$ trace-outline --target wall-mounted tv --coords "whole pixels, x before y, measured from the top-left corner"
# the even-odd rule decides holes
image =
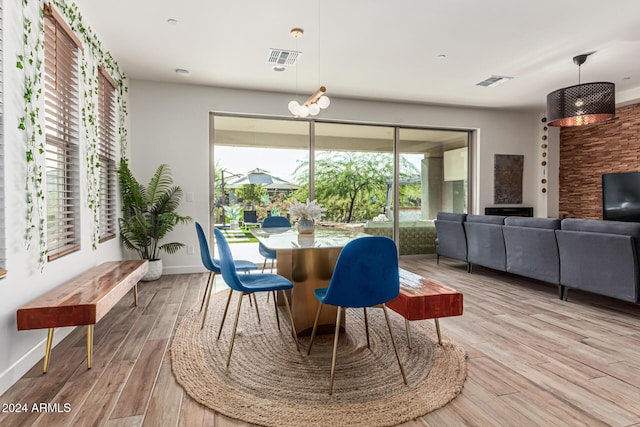
[[[636,222],[640,222],[640,172],[630,172],[628,173],[615,173],[602,175],[603,205],[603,219],[607,220]]]

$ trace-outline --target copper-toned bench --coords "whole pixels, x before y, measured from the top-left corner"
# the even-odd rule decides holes
[[[404,317],[409,348],[411,348],[411,341],[409,321],[414,320],[434,319],[438,338],[438,343],[442,345],[439,322],[439,318],[462,315],[463,309],[463,294],[436,281],[422,277],[416,274],[400,269],[400,295],[395,299],[388,302],[386,306]]]
[[[87,326],[87,366],[90,370],[92,362],[93,327],[130,289],[134,288],[134,302],[137,306],[137,284],[147,271],[149,262],[145,260],[135,260],[133,261],[122,261],[106,262],[87,271],[79,276],[52,290],[19,309],[17,313],[17,330],[41,329],[48,328],[48,334],[45,352],[43,372],[47,372],[50,357],[54,328],[72,326]]]

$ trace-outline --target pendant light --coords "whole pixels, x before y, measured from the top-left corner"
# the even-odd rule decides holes
[[[607,82],[580,83],[580,67],[593,52],[573,57],[573,62],[579,67],[579,84],[554,91],[547,95],[547,117],[549,126],[576,126],[587,125],[615,118],[615,84]]]

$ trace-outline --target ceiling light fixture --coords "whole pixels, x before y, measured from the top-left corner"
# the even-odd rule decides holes
[[[307,118],[309,115],[314,116],[319,114],[320,110],[328,108],[330,104],[330,100],[328,96],[325,95],[326,91],[326,87],[322,86],[317,90],[306,100],[304,104],[300,105],[298,101],[293,100],[288,103],[288,109],[292,115],[296,117]],[[297,41],[299,39],[303,36],[304,32],[302,28],[294,28],[290,30],[290,36],[296,39],[296,50],[298,50]],[[296,94],[297,96],[298,80],[298,73],[296,67]]]
[[[573,61],[579,68],[578,76],[579,84],[554,91],[547,95],[547,111],[548,125],[562,127],[587,125],[615,118],[615,84],[608,82],[597,82],[580,84],[580,67],[593,52],[573,57]]]

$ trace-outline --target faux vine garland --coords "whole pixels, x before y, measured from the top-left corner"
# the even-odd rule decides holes
[[[25,132],[26,140],[27,176],[25,188],[27,195],[27,221],[25,239],[25,246],[29,249],[33,234],[37,230],[39,238],[39,266],[42,271],[47,253],[45,229],[45,192],[43,176],[43,169],[45,162],[45,142],[41,122],[40,101],[43,92],[42,71],[43,63],[42,59],[44,38],[44,13],[41,0],[22,0],[23,8],[23,43],[24,53],[18,57],[17,67],[24,71],[24,116],[19,118],[19,128]],[[126,157],[127,141],[127,131],[126,127],[127,111],[125,95],[128,90],[124,75],[110,53],[104,51],[100,42],[91,28],[85,25],[75,2],[69,5],[60,0],[50,0],[65,18],[69,26],[81,39],[85,48],[82,53],[80,66],[82,77],[82,100],[81,119],[84,132],[84,147],[81,148],[86,160],[87,203],[93,216],[91,238],[93,248],[96,250],[100,232],[100,187],[99,183],[100,165],[98,154],[98,134],[96,105],[98,101],[98,76],[97,65],[101,65],[119,86],[116,96],[119,126],[120,157]],[[32,20],[29,16],[36,9],[38,18],[35,28]]]
[[[25,185],[27,208],[26,214],[25,247],[29,249],[33,239],[33,234],[37,231],[39,250],[38,263],[41,269],[44,265],[47,249],[44,222],[46,217],[45,208],[45,191],[43,187],[43,170],[45,151],[44,135],[41,123],[40,104],[43,88],[42,77],[44,33],[44,13],[38,0],[38,12],[30,15],[33,10],[29,5],[35,2],[28,0],[22,0],[23,28],[23,54],[18,56],[16,64],[17,68],[22,70],[24,75],[24,105],[23,116],[19,117],[19,129],[25,132],[25,150],[27,169]]]

